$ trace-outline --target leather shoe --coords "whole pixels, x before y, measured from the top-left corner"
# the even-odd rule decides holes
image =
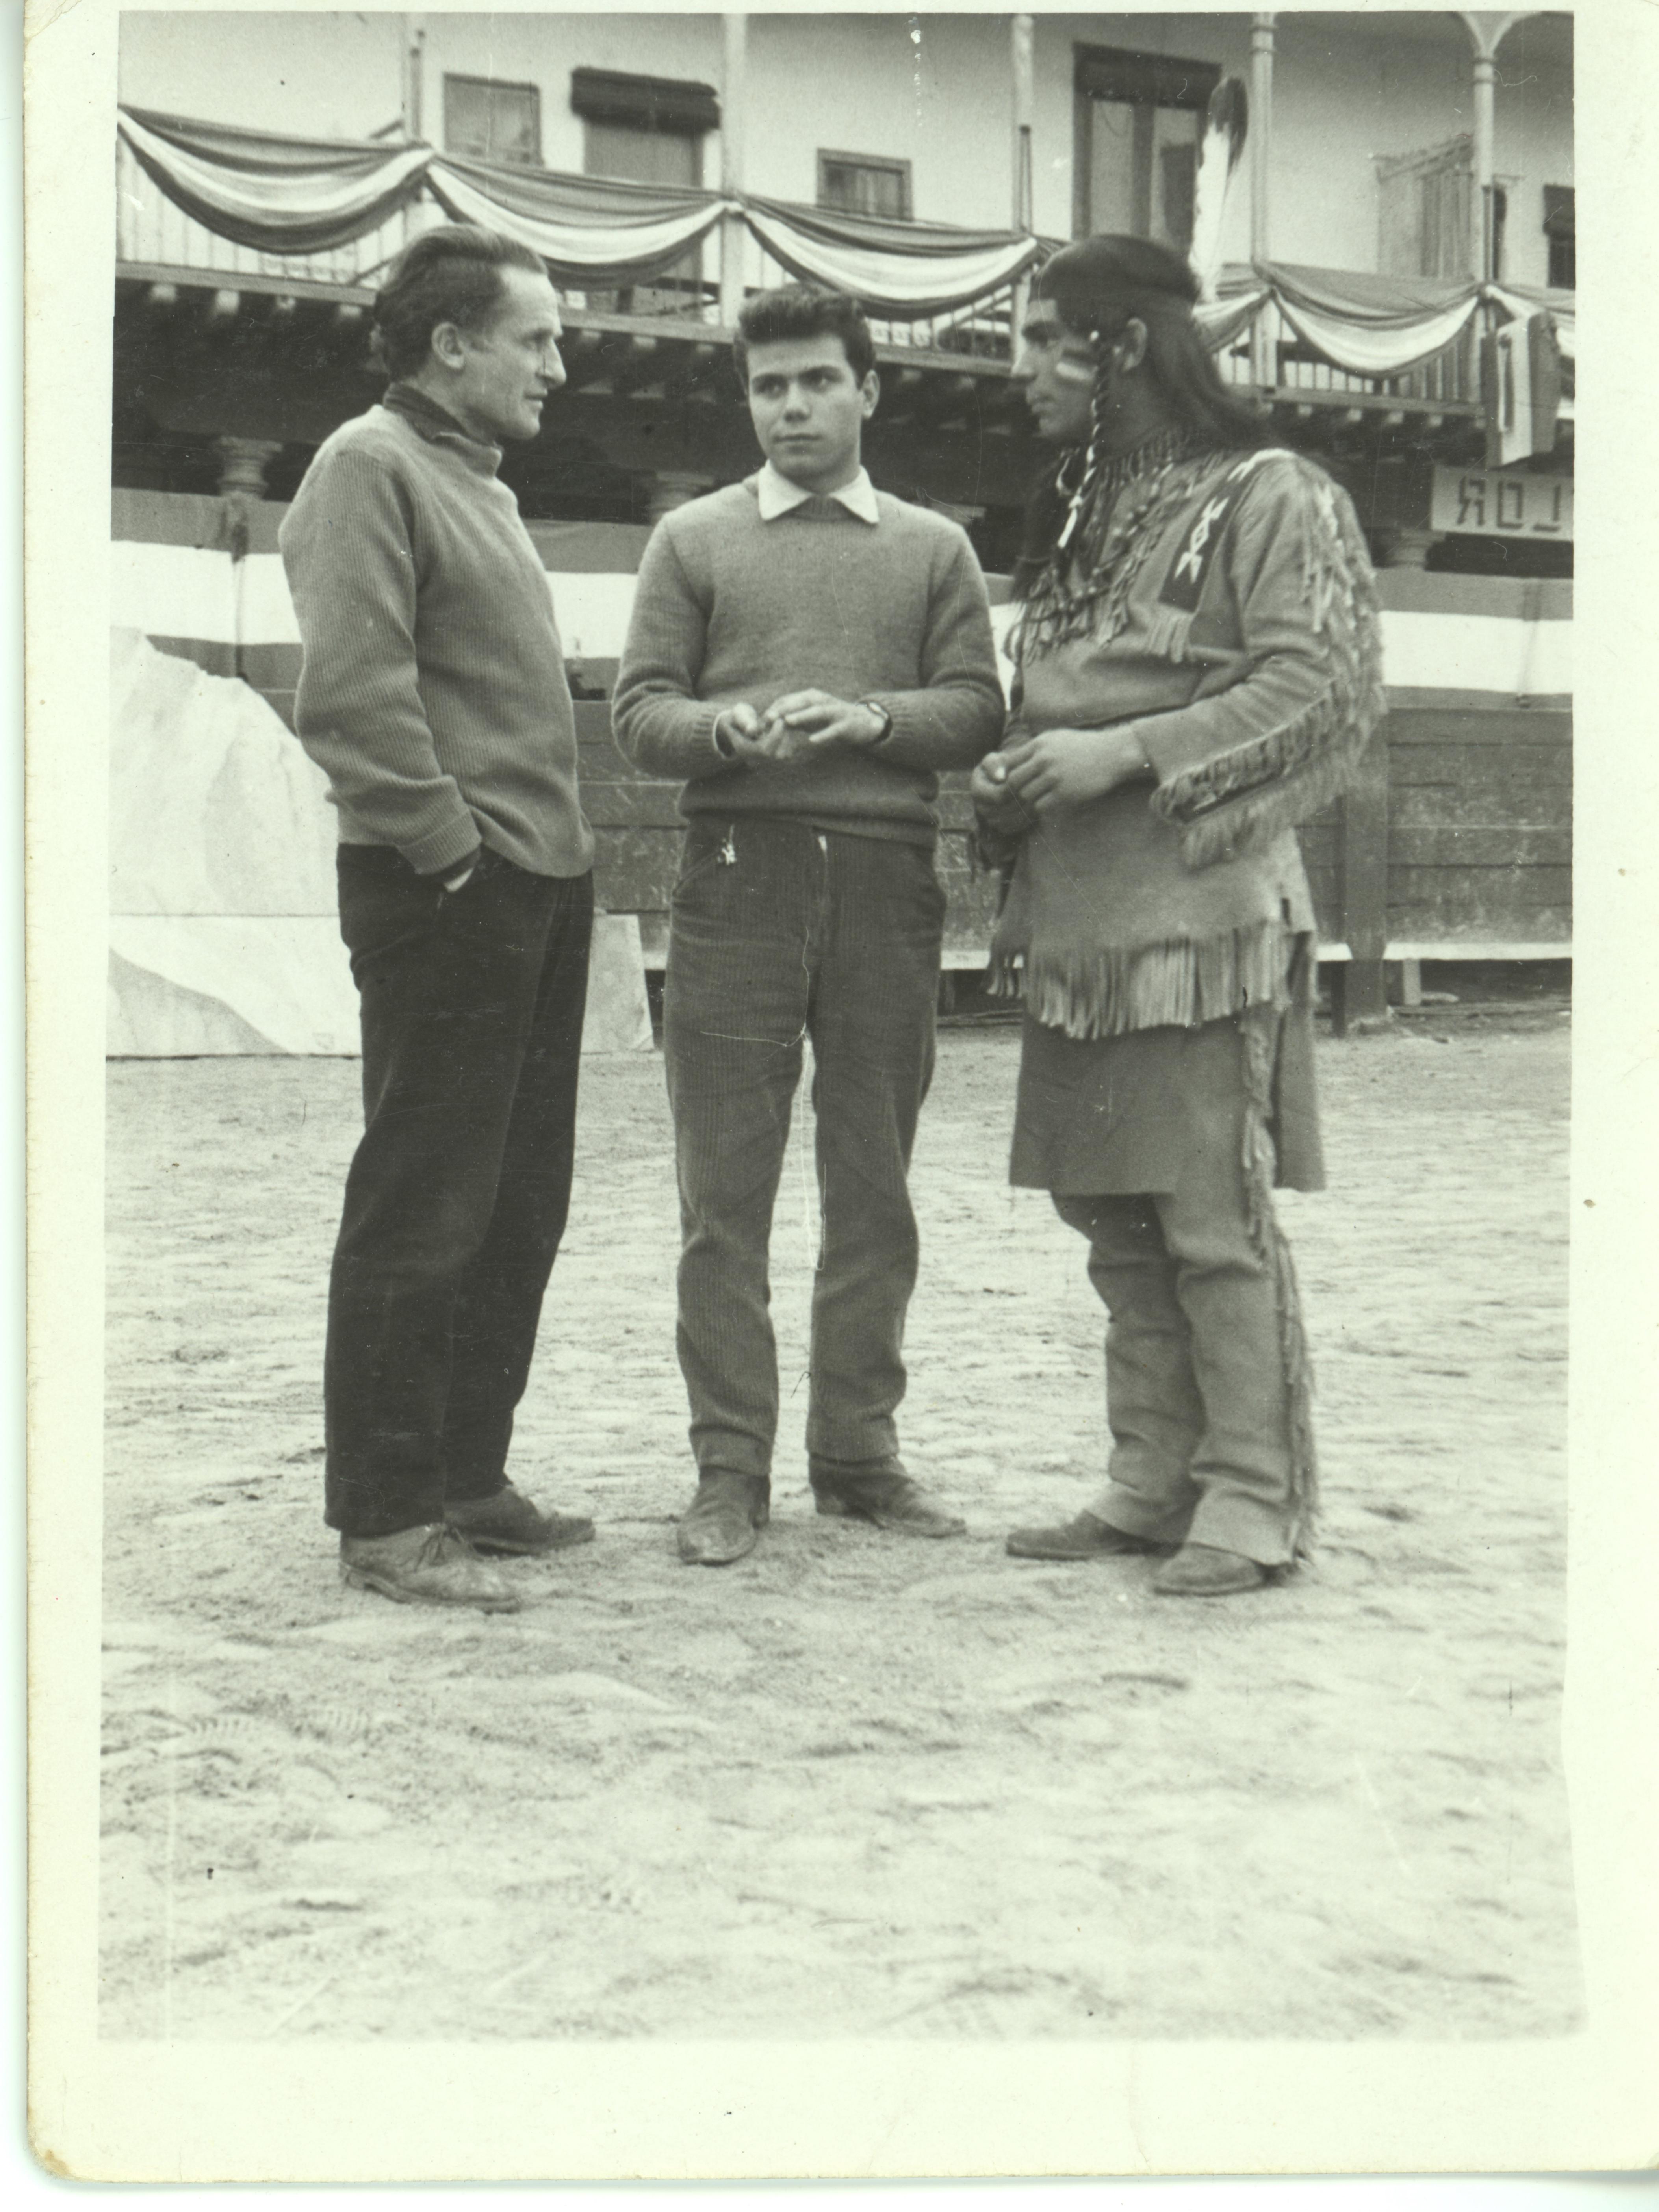
[[[815,1461],[810,1465],[810,1480],[819,1515],[865,1520],[888,1532],[936,1539],[964,1534],[966,1522],[934,1506],[896,1457],[862,1464]]]
[[[678,1547],[681,1559],[688,1564],[719,1565],[735,1562],[755,1549],[758,1531],[769,1519],[769,1480],[715,1468],[701,1474],[696,1495],[678,1525]]]
[[[1224,1549],[1188,1542],[1153,1578],[1152,1587],[1155,1594],[1194,1596],[1219,1596],[1262,1587],[1270,1579],[1269,1570],[1253,1559]]]
[[[342,1536],[340,1548],[340,1573],[345,1586],[376,1591],[396,1602],[450,1607],[472,1607],[489,1612],[518,1611],[522,1599],[502,1574],[480,1559],[463,1537],[441,1522],[418,1526],[386,1536],[369,1538]]]
[[[1166,1555],[1174,1548],[1126,1531],[1085,1510],[1064,1525],[1017,1528],[1009,1534],[1004,1548],[1012,1556],[1054,1561],[1077,1561],[1114,1555],[1157,1553]]]
[[[592,1540],[595,1527],[590,1517],[543,1511],[509,1483],[487,1498],[447,1500],[445,1506],[445,1522],[480,1553],[527,1556],[571,1547]]]

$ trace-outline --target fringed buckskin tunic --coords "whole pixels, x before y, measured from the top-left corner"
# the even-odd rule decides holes
[[[1053,812],[1017,842],[983,839],[988,858],[1012,856],[1012,880],[991,950],[993,988],[1024,990],[1029,1015],[1010,1173],[1014,1183],[1071,1194],[1167,1191],[1214,1121],[1216,1079],[1243,1098],[1244,1152],[1262,1176],[1294,1188],[1323,1187],[1310,1046],[1316,920],[1294,828],[1352,784],[1382,703],[1376,591],[1361,531],[1346,495],[1319,467],[1285,450],[1199,453],[1165,446],[1133,465],[1112,505],[1090,579],[1028,605],[1015,641],[1020,676],[1009,741],[1053,728],[1131,725],[1156,773],[1082,806]]]

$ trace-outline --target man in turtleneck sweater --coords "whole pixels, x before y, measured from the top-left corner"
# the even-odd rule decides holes
[[[869,328],[854,301],[793,285],[748,302],[733,349],[766,463],[758,474],[671,513],[647,548],[612,708],[620,744],[648,773],[685,779],[680,805],[690,826],[672,911],[665,1040],[683,1211],[678,1346],[690,1398],[698,1489],[678,1534],[688,1563],[721,1565],[751,1552],[767,1516],[779,1391],[767,1278],[770,1223],[805,1038],[813,1047],[821,1243],[813,1288],[806,1449],[817,1511],[922,1537],[956,1535],[964,1524],[932,1504],[897,1458],[894,1414],[906,1384],[900,1345],[919,1249],[905,1180],[917,1116],[931,1077],[944,900],[933,868],[939,771],[971,767],[998,741],[1004,714],[983,578],[957,526],[875,491],[861,463],[861,431],[879,396]]]
[[[305,653],[295,708],[300,740],[327,774],[338,816],[341,925],[361,998],[366,1128],[350,1168],[331,1281],[325,1371],[326,1521],[340,1532],[343,1578],[398,1601],[514,1610],[518,1594],[477,1553],[540,1553],[592,1538],[590,1520],[540,1511],[507,1480],[505,1460],[568,1205],[592,904],[592,835],[578,801],[574,717],[544,568],[499,469],[503,441],[535,438],[545,396],[563,382],[557,301],[539,258],[504,236],[457,225],[427,233],[404,254],[375,303],[376,344],[393,379],[382,404],[339,428],[317,453],[279,536]]]

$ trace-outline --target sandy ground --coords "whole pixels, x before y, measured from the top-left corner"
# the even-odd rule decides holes
[[[575,1199],[514,1458],[522,1486],[600,1521],[585,1551],[512,1568],[531,1601],[518,1617],[436,1617],[340,1590],[320,1506],[318,1389],[326,1262],[358,1109],[355,1064],[288,1060],[111,1066],[103,2031],[121,2038],[1001,2037],[1522,2038],[1573,2027],[1579,1995],[1558,1717],[1563,1649],[1566,1022],[1547,1012],[1437,1036],[1431,1022],[1322,1048],[1334,1188],[1285,1200],[1318,1356],[1328,1516],[1317,1560],[1280,1589],[1208,1605],[1152,1599],[1144,1562],[1053,1568],[1006,1558],[1006,1528],[1085,1503],[1103,1462],[1100,1323],[1074,1240],[1040,1198],[1003,1183],[1018,1037],[1006,1028],[946,1034],[915,1168],[925,1244],[903,1427],[909,1462],[969,1516],[967,1540],[928,1545],[815,1518],[805,1492],[800,1382],[812,1201],[799,1150],[779,1207],[775,1292],[789,1389],[772,1528],[752,1560],[721,1573],[678,1565],[672,1524],[690,1483],[672,1338],[673,1188],[659,1059],[588,1060]]]

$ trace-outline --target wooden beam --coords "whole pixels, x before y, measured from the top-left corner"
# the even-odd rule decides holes
[[[1388,789],[1385,741],[1379,740],[1376,750],[1381,757],[1372,765],[1364,783],[1340,802],[1337,858],[1340,926],[1352,957],[1339,970],[1333,985],[1333,1027],[1339,1036],[1357,1025],[1387,1021],[1388,1007],[1384,958],[1388,937]]]

